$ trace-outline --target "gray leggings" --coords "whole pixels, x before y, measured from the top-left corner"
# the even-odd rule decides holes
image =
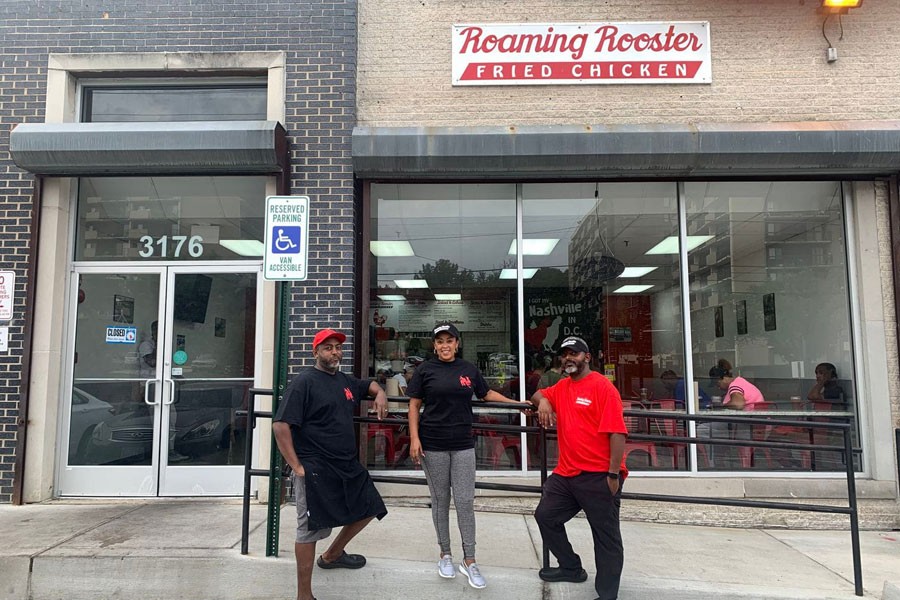
[[[476,530],[474,506],[476,462],[474,449],[455,451],[426,451],[423,456],[423,465],[431,496],[433,522],[442,554],[451,554],[451,543],[449,529],[449,516],[451,489],[456,510],[458,525],[461,536],[464,555],[465,559],[474,559]]]

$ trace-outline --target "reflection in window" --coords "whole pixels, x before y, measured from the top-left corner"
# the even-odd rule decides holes
[[[552,362],[560,342],[569,335],[581,335],[592,349],[594,369],[608,376],[617,387],[627,408],[651,408],[684,409],[685,397],[666,387],[659,376],[666,371],[684,373],[678,265],[676,185],[670,184],[524,184],[523,247],[525,274],[525,351],[540,368],[545,385],[557,379],[558,364]],[[626,449],[628,464],[634,468],[688,468],[685,444],[664,446],[645,442],[629,442]],[[659,432],[682,424],[662,419],[629,419],[628,424],[633,433]],[[664,253],[659,251],[659,244],[675,239]]]
[[[79,179],[78,216],[75,260],[220,260],[259,259],[263,256],[265,177],[207,177],[86,177]]]
[[[266,85],[262,85],[202,86],[191,87],[158,85],[153,86],[105,87],[90,87],[85,89],[83,122],[168,122],[191,121],[260,120],[266,119]]]
[[[371,185],[371,253],[368,374],[390,389],[401,390],[403,372],[431,354],[430,327],[438,320],[453,320],[461,327],[464,357],[477,364],[495,388],[514,397],[554,383],[561,377],[554,350],[568,334],[584,337],[593,350],[593,367],[615,382],[626,408],[648,411],[645,416],[627,418],[630,432],[684,437],[685,423],[653,416],[652,410],[696,411],[721,408],[730,384],[744,385],[747,403],[759,410],[856,411],[841,185],[836,182],[685,182],[685,196],[679,199],[676,183],[581,183],[466,185]],[[676,441],[648,442],[628,441],[628,464],[637,470],[840,470],[840,457],[826,452],[725,449]],[[479,442],[479,468],[537,468],[541,449],[530,436],[523,449],[518,437],[497,435]],[[836,445],[834,437],[801,428],[729,428],[717,432],[701,423],[697,434]],[[369,446],[378,450],[373,464],[404,467],[403,432],[390,437],[394,451],[383,451],[378,439]],[[683,314],[681,248],[687,255],[690,315]],[[523,280],[522,317],[517,316],[516,276]],[[691,328],[691,356],[685,357],[685,323]],[[521,231],[516,230],[516,195],[521,199]],[[680,236],[679,207],[686,213],[686,236]],[[481,415],[482,420],[510,422],[505,415]],[[555,446],[552,440],[547,449],[552,467]],[[521,270],[516,269],[519,242],[523,261]]]
[[[508,253],[515,238],[515,185],[372,185],[371,198],[371,284],[368,321],[370,345],[368,375],[383,382],[389,392],[397,392],[418,363],[433,356],[431,332],[436,323],[448,320],[456,324],[461,334],[461,357],[478,366],[492,388],[508,396],[515,396],[518,376],[515,256]],[[479,468],[521,468],[516,456],[518,436],[514,440],[492,433],[478,436],[476,450]],[[393,455],[381,449],[386,444],[384,435],[371,435],[370,453],[390,466],[408,467],[408,437],[401,434],[389,440]],[[475,419],[489,423],[520,422],[518,413],[491,414],[478,409]]]
[[[714,402],[727,399],[728,385],[745,385],[749,390],[758,389],[762,401],[752,404],[754,410],[855,410],[848,284],[841,189],[840,182],[733,182],[685,184],[689,236],[709,240],[689,253],[693,367],[698,381]],[[841,456],[821,452],[744,450],[736,452],[710,448],[701,454],[701,468],[724,470],[755,468],[778,470],[842,470]],[[779,427],[777,440],[804,443],[836,443],[824,432]],[[773,431],[757,428],[729,435],[772,438]],[[817,382],[816,369],[829,372],[827,383]]]

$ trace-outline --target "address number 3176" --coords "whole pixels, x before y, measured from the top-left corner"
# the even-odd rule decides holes
[[[143,236],[138,240],[142,247],[138,253],[140,257],[147,258],[155,256],[163,258],[180,258],[185,251],[190,257],[200,257],[203,252],[203,240],[201,236],[197,235],[193,236],[174,235],[172,236],[162,236],[155,239],[150,236]]]

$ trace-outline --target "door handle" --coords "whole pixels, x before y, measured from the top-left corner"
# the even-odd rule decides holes
[[[146,405],[153,406],[157,404],[154,399],[150,399],[149,392],[149,388],[151,384],[159,383],[159,380],[151,379],[146,379],[144,386],[144,401]]]
[[[172,405],[174,401],[175,383],[173,379],[163,379],[168,384],[170,384],[170,393],[164,401],[164,405]]]

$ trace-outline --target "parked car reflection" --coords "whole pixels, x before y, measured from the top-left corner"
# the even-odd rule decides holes
[[[189,465],[241,465],[244,460],[243,440],[246,430],[246,417],[234,415],[236,411],[246,407],[250,382],[236,382],[194,383],[176,380],[176,396],[171,408],[168,441],[170,464]],[[108,414],[93,427],[89,441],[84,450],[84,464],[98,465],[147,464],[151,463],[154,428],[153,408],[142,403],[127,405],[125,410],[114,415]]]
[[[79,465],[90,464],[85,462],[85,456],[93,431],[97,424],[111,417],[114,412],[112,405],[76,387],[72,391],[72,402],[68,451],[68,465]]]

